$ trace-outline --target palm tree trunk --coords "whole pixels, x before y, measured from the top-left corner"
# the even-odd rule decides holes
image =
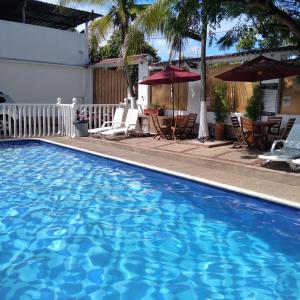
[[[125,43],[126,35],[128,34],[129,22],[129,16],[127,11],[125,11],[126,16],[126,20],[125,24],[121,24],[124,25],[120,28],[121,34],[121,43],[122,47],[121,50],[121,54],[124,60],[124,69],[127,80],[129,96],[131,100],[131,107],[134,108],[136,107],[136,96],[133,88],[133,84],[131,78],[131,74],[128,63],[127,64],[125,52],[126,53],[125,47]]]
[[[200,88],[200,118],[198,135],[198,139],[202,139],[205,140],[210,137],[209,136],[208,126],[207,119],[207,115],[206,94],[206,51],[207,29],[207,17],[203,15],[202,20],[201,41],[201,60],[200,73],[201,77]]]

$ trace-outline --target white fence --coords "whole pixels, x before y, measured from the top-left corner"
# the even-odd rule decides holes
[[[56,104],[16,104],[0,103],[0,138],[25,138],[36,137],[55,136],[59,135],[61,136],[76,137],[74,121],[83,120],[87,120],[89,128],[96,128],[101,126],[106,121],[111,121],[118,105],[114,104],[100,105],[78,105],[75,97],[72,104],[62,104],[59,97]]]

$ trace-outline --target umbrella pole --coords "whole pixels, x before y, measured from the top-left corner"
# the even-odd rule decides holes
[[[262,113],[261,109],[262,103],[261,104],[262,99],[260,97],[259,108],[259,119],[261,122]],[[260,76],[260,89],[262,93],[262,85],[261,74]]]
[[[171,85],[171,96],[172,104],[173,112],[172,115],[174,119],[174,87],[172,82]]]

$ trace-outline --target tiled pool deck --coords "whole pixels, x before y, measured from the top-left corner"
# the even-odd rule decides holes
[[[190,141],[177,141],[155,140],[151,137],[142,137],[130,138],[117,141],[110,141],[89,137],[77,139],[72,139],[64,137],[52,137],[47,140],[100,153],[136,162],[185,174],[207,180],[215,181],[219,183],[249,190],[256,193],[260,193],[285,200],[295,202],[300,206],[300,173],[293,173],[283,164],[275,166],[277,170],[263,167],[261,167],[256,153],[251,153],[245,149],[233,149],[231,145],[212,148]]]

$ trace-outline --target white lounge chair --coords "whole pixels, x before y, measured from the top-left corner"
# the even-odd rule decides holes
[[[290,165],[290,167],[293,169],[291,170],[298,171],[300,170],[300,158],[296,159],[291,160]]]
[[[292,170],[298,169],[294,162],[298,158],[300,158],[300,124],[294,124],[286,140],[276,140],[274,141],[270,151],[259,156],[260,159],[264,160],[265,164],[271,162],[285,162],[289,164]],[[279,149],[275,149],[279,143],[283,143],[283,147]]]
[[[139,131],[140,131],[140,127],[138,121],[139,112],[138,109],[129,109],[127,113],[126,119],[122,126],[118,128],[114,128],[110,130],[100,132],[100,136],[106,138],[112,138],[118,135],[122,135],[127,136],[131,133],[135,133]]]
[[[88,130],[89,133],[92,134],[98,134],[105,131],[122,127],[125,109],[121,107],[120,107],[116,109],[116,110],[112,121],[110,121],[104,122],[100,128],[96,128]]]

